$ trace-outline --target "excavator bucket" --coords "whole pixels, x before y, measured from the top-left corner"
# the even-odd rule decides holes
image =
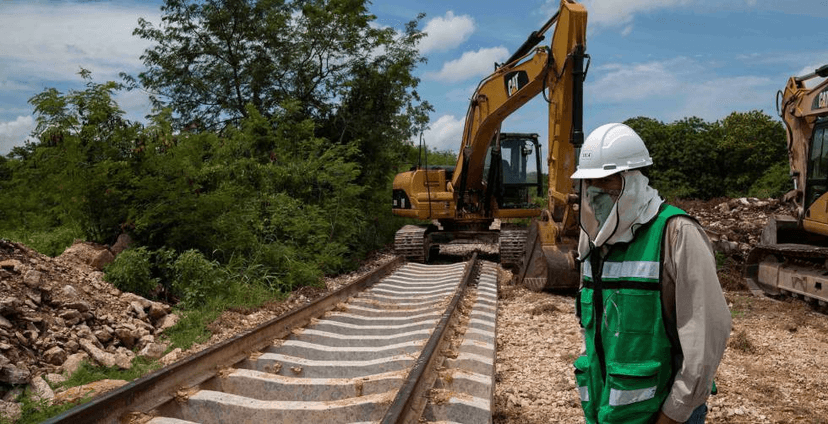
[[[556,240],[555,234],[557,233],[554,222],[548,221],[535,220],[529,226],[522,264],[518,273],[517,284],[522,285],[534,291],[541,291],[547,289],[574,289],[579,287],[579,267],[575,259],[578,244],[573,240]]]

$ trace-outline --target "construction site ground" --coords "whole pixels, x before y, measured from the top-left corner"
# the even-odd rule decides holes
[[[800,300],[757,296],[748,291],[740,274],[746,252],[756,243],[769,215],[787,212],[776,200],[742,199],[719,199],[706,202],[684,202],[678,204],[697,218],[710,232],[718,251],[719,275],[733,317],[733,330],[716,379],[719,393],[709,398],[708,423],[828,423],[828,314]],[[580,350],[580,332],[574,313],[574,293],[533,292],[511,284],[511,271],[501,269],[499,297],[495,407],[494,423],[583,423],[583,417],[575,387],[572,363]],[[212,339],[183,352],[167,352],[161,361],[166,363],[184,357],[268,320],[353,280],[363,273],[391,259],[391,252],[381,252],[369,260],[357,272],[325,279],[326,288],[304,288],[283,301],[269,303],[258,309],[227,311],[210,325]],[[24,269],[30,263],[46,276],[66,276],[99,312],[93,310],[87,323],[96,323],[101,316],[114,315],[123,306],[106,304],[124,296],[102,279],[102,273],[83,263],[62,258],[49,258],[28,249],[17,249],[14,258],[0,256],[0,261],[16,259]],[[26,351],[15,352],[21,341],[4,337],[0,346],[10,366],[28,370],[33,378],[59,375],[63,366],[42,361],[47,343],[29,343]],[[4,287],[13,291],[0,296],[26,299],[25,271],[3,273]],[[469,248],[493,255],[494,246],[464,246],[443,248],[445,255],[466,255]],[[14,413],[8,385],[1,391],[0,414]],[[6,322],[20,326],[29,312],[19,312]],[[99,391],[117,387],[121,383],[108,381]],[[68,342],[60,345],[70,355],[74,346]],[[163,341],[162,330],[153,328],[159,342]],[[64,399],[58,388],[54,403]],[[157,321],[149,321],[150,325],[161,326]]]

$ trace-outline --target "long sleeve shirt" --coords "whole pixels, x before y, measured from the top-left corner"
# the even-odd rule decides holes
[[[669,395],[662,407],[662,411],[673,420],[683,422],[687,420],[694,409],[704,403],[709,395],[715,374],[724,352],[731,329],[731,316],[716,273],[716,262],[713,249],[704,231],[699,224],[690,219],[679,217],[670,221],[667,225],[663,250],[662,299],[668,322],[675,322],[681,349],[681,356],[677,362],[679,366]]]

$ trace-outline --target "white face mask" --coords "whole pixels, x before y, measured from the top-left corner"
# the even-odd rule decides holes
[[[611,194],[603,189],[595,186],[589,186],[586,188],[587,194],[587,198],[591,207],[598,222],[598,229],[602,228],[610,214],[615,204],[615,200]]]

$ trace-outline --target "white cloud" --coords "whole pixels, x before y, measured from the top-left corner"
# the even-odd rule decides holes
[[[92,71],[95,80],[116,80],[120,71],[134,71],[141,67],[139,56],[150,43],[131,34],[141,16],[152,22],[160,22],[160,12],[157,6],[134,3],[128,8],[102,2],[66,3],[47,2],[27,3],[4,3],[0,19],[3,35],[0,40],[0,79],[24,86],[43,80],[57,81],[76,80],[79,68],[83,67]]]
[[[132,121],[145,121],[144,117],[150,113],[152,109],[152,105],[147,94],[143,91],[139,90],[134,90],[130,91],[122,91],[115,94],[114,99],[121,109],[125,111],[125,118]]]
[[[466,52],[458,59],[444,63],[442,69],[437,72],[428,72],[424,74],[424,79],[436,80],[444,82],[457,82],[466,80],[470,78],[488,75],[494,71],[494,62],[502,62],[508,58],[509,54],[508,50],[504,47],[491,48],[481,49],[475,52]]]
[[[473,19],[467,15],[455,16],[452,11],[448,11],[444,17],[437,17],[430,20],[422,30],[427,34],[419,43],[419,49],[422,54],[426,54],[433,51],[444,51],[449,50],[458,46],[468,38],[475,30],[475,24]]]
[[[775,116],[774,97],[770,95],[778,84],[769,78],[752,76],[739,76],[737,77],[716,78],[709,80],[690,84],[684,90],[686,94],[682,107],[675,110],[669,119],[673,120],[693,116],[697,116],[709,121],[721,120],[732,112],[746,112],[753,109],[757,109],[756,105],[767,105],[762,110],[771,116]]]
[[[680,75],[688,72],[688,68],[692,66],[687,59],[680,58],[668,61],[628,64],[610,64],[601,66],[590,73],[600,75],[598,80],[584,85],[587,92],[593,96],[597,102],[621,102],[644,99],[659,96],[673,96],[681,85]]]
[[[669,60],[629,64],[607,64],[590,71],[600,75],[598,80],[585,85],[585,92],[588,97],[588,103],[599,109],[613,110],[616,115],[627,117],[641,115],[669,121],[695,116],[711,121],[721,119],[734,111],[744,111],[760,109],[769,114],[775,114],[773,93],[784,85],[769,77],[748,75],[734,76],[715,76],[715,69],[685,57],[680,57]]]
[[[662,9],[667,9],[694,4],[692,0],[583,0],[582,3],[588,13],[589,31],[593,31],[595,27],[600,28],[618,28],[625,37],[634,29],[631,24],[636,15],[653,12]],[[550,15],[560,8],[560,0],[546,0],[543,9]]]
[[[14,146],[22,146],[35,126],[34,119],[30,116],[19,116],[14,121],[8,122],[0,122],[0,155],[5,155],[9,153]]]
[[[624,26],[630,23],[636,14],[651,12],[660,9],[665,9],[672,8],[676,6],[691,4],[691,0],[584,0],[583,4],[587,10],[589,15],[588,19],[590,23],[608,27],[615,27]],[[551,3],[559,4],[559,2],[552,1]]]
[[[441,151],[452,151],[457,152],[461,143],[462,133],[464,126],[464,120],[459,119],[452,115],[443,115],[434,122],[430,123],[430,128],[424,132],[424,140],[430,149]]]

